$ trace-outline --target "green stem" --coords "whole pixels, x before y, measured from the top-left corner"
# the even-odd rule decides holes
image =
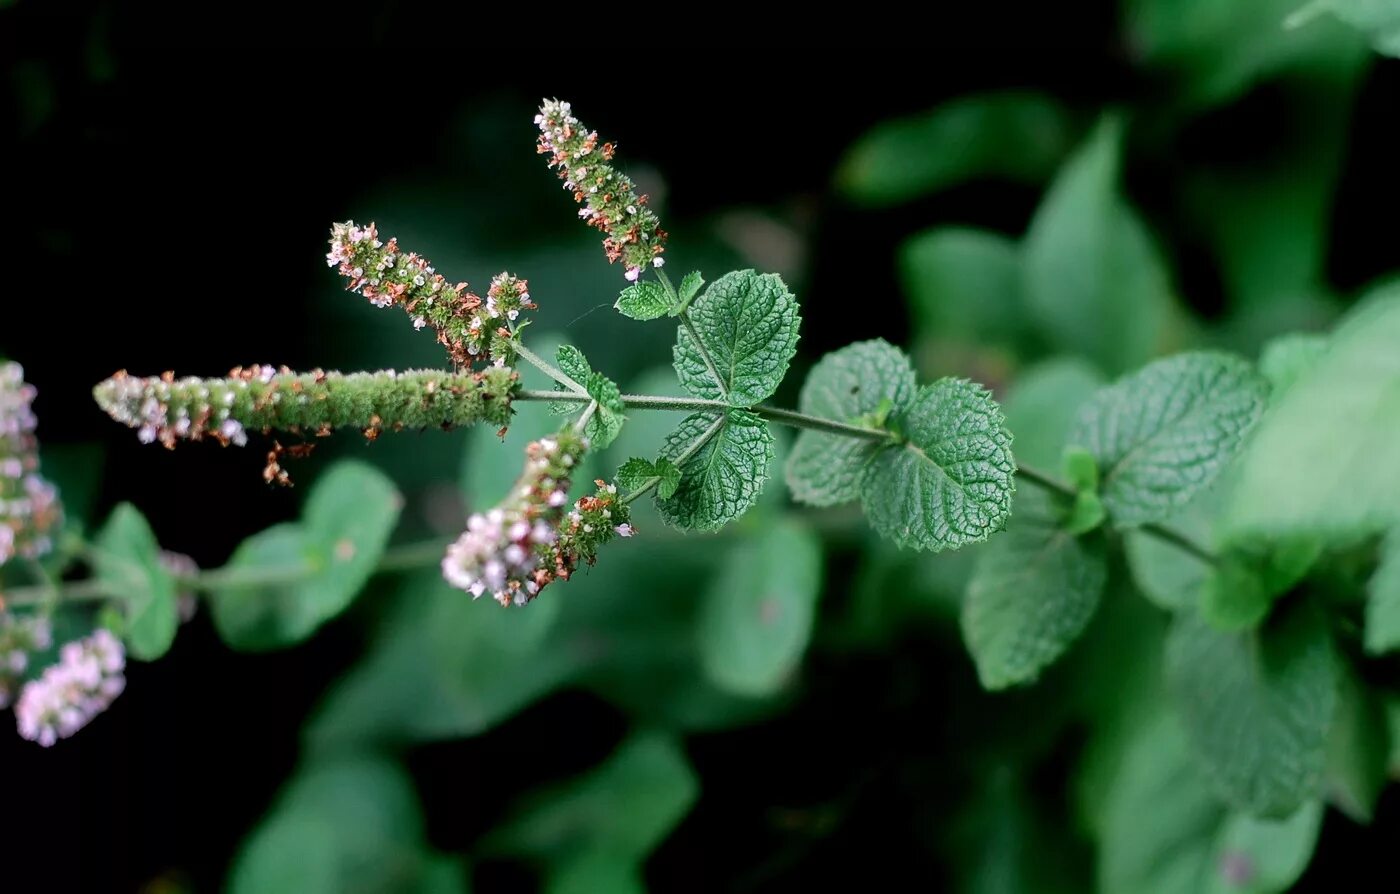
[[[1211,551],[1195,542],[1186,534],[1168,526],[1160,524],[1149,524],[1139,527],[1141,531],[1179,548],[1207,565],[1218,565],[1219,559]],[[1074,487],[1032,467],[1020,465],[1017,470],[1017,476],[1036,486],[1071,499],[1077,496]]]
[[[575,423],[575,431],[580,433],[584,432],[587,424],[599,407],[599,403],[595,400],[590,402],[584,411],[580,415]]]
[[[879,441],[895,441],[895,436],[886,430],[863,427],[785,409],[760,405],[740,408],[776,423],[833,434]],[[684,411],[724,411],[732,408],[725,402],[711,399],[628,394],[623,394],[622,401],[625,407],[638,409]],[[569,403],[584,403],[593,399],[586,395],[577,395],[551,391],[523,390],[516,393],[512,399],[521,401],[542,400]]]
[[[323,571],[305,564],[252,568],[234,568],[227,566],[175,577],[179,588],[207,593],[228,587],[264,586],[293,583],[320,575]],[[81,581],[15,588],[2,594],[6,606],[27,606],[38,605],[55,598],[67,601],[98,601],[123,596],[123,589],[112,582],[96,578],[90,578]],[[375,569],[375,574],[411,570],[432,565],[440,561],[446,546],[443,541],[433,540],[391,548],[384,553]]]
[[[530,363],[550,377],[584,399],[590,399],[585,388],[561,370],[549,363],[527,348],[517,339],[515,343],[515,349],[521,358]]]

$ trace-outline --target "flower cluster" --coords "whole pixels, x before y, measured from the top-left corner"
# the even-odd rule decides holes
[[[615,149],[611,143],[599,144],[597,133],[586,129],[572,114],[570,103],[546,99],[534,121],[540,128],[537,151],[548,156],[548,166],[555,169],[565,188],[580,205],[579,216],[606,234],[603,243],[609,262],[623,261],[626,279],[636,281],[645,267],[662,267],[666,232],[661,229],[656,214],[647,207],[647,195],[637,195],[634,182],[610,164]]]
[[[616,500],[616,487],[598,482],[599,494],[581,499],[567,511],[569,477],[587,449],[587,440],[568,428],[555,436],[528,444],[526,467],[504,502],[486,512],[473,514],[460,538],[450,546],[442,562],[442,574],[449,583],[478,597],[488,590],[501,605],[522,605],[533,599],[544,586],[557,579],[567,580],[582,561],[592,564],[598,545],[616,535],[632,536],[626,507]]]
[[[21,735],[46,747],[77,732],[108,707],[124,689],[125,652],[120,642],[109,630],[100,629],[84,639],[67,643],[60,649],[60,662],[47,668],[39,678],[24,685],[15,708],[18,730]]]
[[[40,615],[17,615],[0,612],[0,708],[7,707],[11,702],[16,682],[28,671],[30,654],[50,648],[52,644],[52,627],[47,617]]]
[[[23,369],[18,363],[0,363],[0,566],[16,555],[29,558],[41,556],[52,548],[52,532],[61,522],[61,508],[54,487],[38,474],[39,463],[35,431],[37,421],[31,407],[37,390],[25,382]]]
[[[409,371],[342,374],[319,371],[297,374],[287,369],[256,365],[236,368],[223,379],[177,378],[168,372],[158,377],[133,377],[122,370],[93,389],[97,402],[112,418],[137,430],[140,441],[173,447],[178,440],[214,439],[224,444],[246,445],[248,431],[278,430],[327,436],[337,427],[353,426],[373,438],[381,429],[421,429],[484,421],[505,427],[511,416],[510,401],[519,380],[515,370],[494,367],[480,372]]]
[[[468,290],[465,282],[450,284],[419,254],[401,251],[394,237],[382,243],[373,222],[363,228],[351,221],[333,224],[327,263],[348,279],[348,290],[360,293],[378,307],[400,306],[411,316],[415,328],[431,327],[459,369],[487,361],[503,367],[513,360],[511,330],[521,311],[534,309],[525,281],[503,273],[494,278],[486,301]]]

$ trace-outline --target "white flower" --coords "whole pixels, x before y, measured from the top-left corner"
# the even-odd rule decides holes
[[[635,532],[633,527],[629,522],[615,527],[614,530],[617,535],[624,538],[629,538],[633,536]]]
[[[637,281],[640,275],[640,268],[635,266],[627,268],[627,269],[624,275],[626,280],[633,282]]]

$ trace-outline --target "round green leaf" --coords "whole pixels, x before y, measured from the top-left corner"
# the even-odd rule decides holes
[[[707,676],[722,689],[745,696],[764,696],[780,690],[792,679],[810,639],[816,603],[821,591],[823,565],[820,540],[806,527],[788,521],[771,525],[730,552],[722,572],[713,580],[706,595],[698,632],[701,657]]]
[[[1003,527],[1010,512],[1014,484],[1010,434],[1005,430],[1001,410],[986,389],[966,380],[945,378],[921,389],[907,410],[895,416],[895,425],[908,439],[904,445],[881,447],[866,465],[860,491],[864,511],[876,530],[900,546],[935,551],[980,541]]]
[[[798,400],[801,412],[836,421],[849,422],[881,412],[902,412],[915,396],[915,374],[906,354],[885,341],[878,339],[855,343],[824,356],[809,373]],[[829,506],[858,499],[860,471],[877,449],[876,443],[804,429],[798,436],[786,466],[786,480],[795,499],[812,505]],[[876,421],[867,419],[865,425]]]
[[[96,576],[118,593],[126,613],[125,634],[133,657],[148,661],[161,657],[170,647],[179,625],[175,579],[160,562],[158,542],[143,514],[129,502],[116,507],[96,538],[95,565]]]

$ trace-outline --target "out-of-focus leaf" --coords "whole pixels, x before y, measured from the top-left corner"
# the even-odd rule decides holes
[[[1319,835],[1324,809],[1322,802],[1315,799],[1304,804],[1289,817],[1278,820],[1265,820],[1238,813],[1231,814],[1225,821],[1217,839],[1214,866],[1205,894],[1279,894],[1292,888],[1311,860]]]
[[[1117,118],[1105,118],[1060,171],[1035,214],[1025,238],[1022,272],[1026,308],[1038,330],[1055,348],[1084,355],[1109,374],[1119,374],[1138,365],[1174,344],[1180,322],[1166,267],[1145,225],[1119,194],[1122,124]]]
[[[1329,12],[1367,36],[1376,52],[1393,57],[1400,57],[1400,7],[1391,0],[1314,0],[1300,9],[1286,20],[1286,27],[1292,28],[1306,25],[1316,16]]]
[[[1048,470],[1053,469],[1059,461],[1078,410],[1104,383],[1103,376],[1087,363],[1075,357],[1060,357],[1046,360],[1021,372],[1012,384],[1003,403],[1008,429],[1014,435],[1013,450],[1018,462]]]
[[[925,113],[881,123],[860,138],[846,153],[837,174],[837,185],[848,198],[864,205],[883,206],[905,202],[973,178],[998,178],[1036,183],[1049,175],[1069,146],[1073,129],[1065,112],[1053,101],[1037,94],[1009,92],[983,94],[956,99]]]
[[[796,672],[809,639],[822,582],[822,554],[820,541],[810,530],[792,521],[767,525],[757,536],[733,547],[723,569],[709,586],[698,630],[702,660],[707,674],[719,688],[745,696],[767,695],[784,687]]]
[[[999,345],[1014,350],[1025,333],[1020,245],[1002,234],[969,228],[941,227],[910,237],[899,248],[899,272],[918,333],[923,337],[981,345]]]
[[[1383,544],[1379,565],[1368,583],[1368,594],[1365,622],[1365,647],[1370,654],[1380,654],[1400,648],[1400,527],[1395,527],[1386,537]]]
[[[560,609],[566,583],[555,584],[523,610],[506,610],[488,601],[477,601],[445,584],[435,569],[405,579],[387,597],[395,612],[382,623],[365,659],[334,685],[309,727],[308,738],[314,748],[337,752],[368,745],[398,744],[477,734],[494,725],[559,685],[578,667],[583,656],[563,648],[542,647]]]
[[[566,860],[578,853],[599,852],[638,863],[663,840],[690,809],[699,793],[699,782],[676,741],[660,733],[640,733],[625,742],[603,764],[575,780],[536,795],[530,804],[492,831],[485,846],[495,852],[533,856],[549,860]]]
[[[1357,64],[1365,53],[1362,42],[1337,23],[1321,23],[1315,28],[1285,29],[1282,24],[1298,7],[1302,0],[1254,0],[1250,2],[1220,3],[1215,0],[1127,0],[1125,12],[1128,42],[1148,65],[1169,72],[1180,83],[1177,92],[1184,105],[1212,105],[1230,100],[1258,81],[1284,70],[1303,70],[1315,75],[1334,73]]]
[[[1262,350],[1258,366],[1260,373],[1267,379],[1271,387],[1270,396],[1271,405],[1276,404],[1298,379],[1311,370],[1325,353],[1328,343],[1327,336],[1313,334],[1298,333],[1277,337]]]
[[[966,894],[1077,894],[1087,889],[1087,879],[1081,878],[1074,846],[1066,829],[1041,814],[1008,768],[992,770],[991,779],[977,787],[976,799],[956,816],[953,838],[948,848],[948,862],[958,877],[957,890]]]
[[[1164,712],[1151,721],[1142,724],[1128,740],[1112,784],[1108,787],[1103,821],[1100,825],[1098,878],[1101,894],[1199,894],[1210,882],[1214,840],[1225,813],[1191,760],[1184,733],[1173,716]]]
[[[1362,305],[1353,310],[1331,336],[1329,347],[1310,369],[1303,373],[1265,416],[1242,456],[1240,478],[1226,516],[1229,536],[1251,534],[1278,536],[1312,534],[1339,539],[1382,532],[1400,523],[1400,463],[1384,461],[1400,452],[1400,313],[1400,284],[1375,289]]]
[[[1260,630],[1236,635],[1215,631],[1193,615],[1178,616],[1169,641],[1167,675],[1193,749],[1218,791],[1235,808],[1266,819],[1285,818],[1320,793],[1328,736],[1337,701],[1337,665],[1325,619],[1311,604],[1299,602]]]
[[[1264,409],[1268,386],[1247,362],[1229,355],[1194,351],[1159,360],[1099,391],[1080,411],[1068,441],[1088,449],[1100,461],[1103,501],[1116,525],[1132,525],[1162,521],[1212,483],[1241,450],[1245,435],[1254,427]]]
[[[603,851],[588,851],[561,861],[551,869],[544,888],[545,894],[646,894],[646,889],[638,867],[634,860]]]
[[[465,867],[431,851],[424,840],[417,799],[411,779],[400,767],[383,759],[357,756],[310,765],[302,769],[281,793],[272,811],[243,845],[232,870],[228,889],[234,894],[264,894],[275,891],[294,891],[298,894],[340,894],[347,891],[415,891],[429,894],[467,894]]]
[[[1386,721],[1385,705],[1382,695],[1372,689],[1348,665],[1340,675],[1338,712],[1328,744],[1325,792],[1329,802],[1358,823],[1369,823],[1373,817],[1377,801],[1388,780],[1388,760],[1392,737]]]
[[[139,659],[149,661],[157,659],[169,649],[178,627],[175,579],[159,560],[159,547],[154,534],[142,513],[130,503],[121,503],[112,513],[96,538],[95,564],[96,577],[120,594],[118,598],[125,608],[125,634],[131,654]]]
[[[344,460],[328,471],[313,487],[299,524],[279,524],[245,540],[232,556],[228,567],[255,582],[219,586],[213,594],[213,618],[222,638],[233,648],[254,651],[285,647],[306,638],[327,621],[345,610],[364,586],[377,565],[398,519],[403,500],[390,480],[373,466]]]
[[[1098,606],[1108,573],[1102,536],[1077,537],[1063,528],[1064,507],[1041,491],[1026,489],[1016,497],[1015,512],[1006,531],[992,538],[980,552],[962,614],[963,636],[975,661],[983,687],[997,689],[1033,680],[1064,653],[1085,629]]]

